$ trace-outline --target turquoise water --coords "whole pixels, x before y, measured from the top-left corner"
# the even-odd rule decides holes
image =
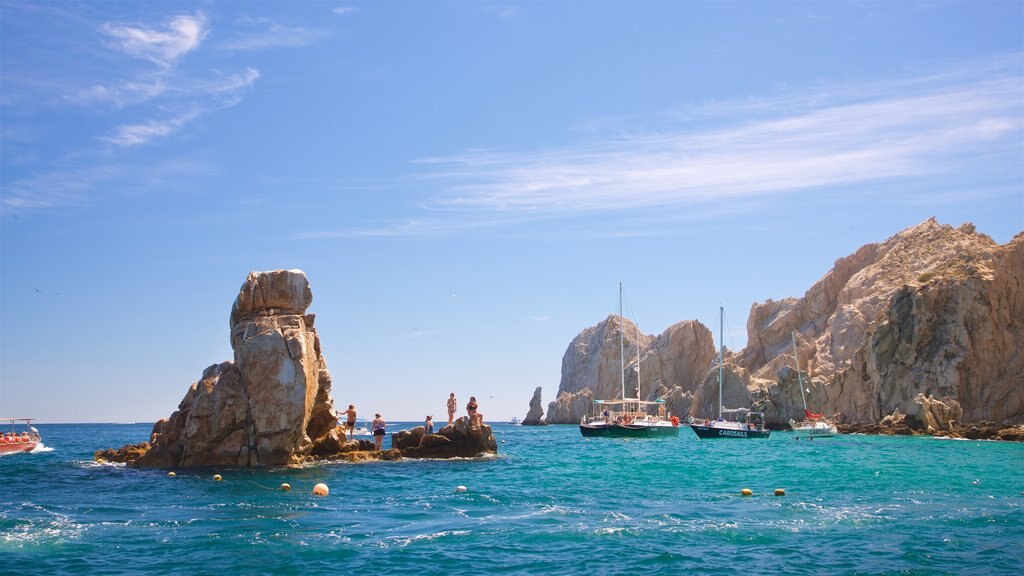
[[[145,440],[151,427],[147,425],[40,425],[47,451],[0,458],[0,574],[298,574],[302,573],[443,574],[622,574],[626,573],[821,574],[1019,574],[1024,553],[1024,444],[854,435],[796,443],[788,433],[774,433],[769,440],[700,441],[687,429],[677,439],[583,439],[575,426],[526,427],[494,425],[501,455],[493,459],[322,464],[301,469],[179,471],[173,479],[161,470],[140,470],[92,463],[92,450]],[[329,497],[311,496],[312,486],[322,481],[331,487]],[[754,497],[739,497],[740,488],[751,488]],[[284,481],[294,488],[288,493],[278,489]],[[781,487],[787,496],[772,496]]]

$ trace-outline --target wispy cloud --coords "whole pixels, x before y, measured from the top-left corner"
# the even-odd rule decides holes
[[[330,35],[330,31],[326,29],[310,28],[298,26],[288,26],[264,17],[257,18],[247,17],[239,20],[236,24],[243,29],[234,36],[224,41],[219,48],[231,51],[251,52],[275,48],[302,47],[313,45]]]
[[[646,214],[658,219],[674,213],[683,218],[720,210],[728,202],[756,202],[804,191],[815,192],[893,179],[934,178],[975,164],[979,158],[1019,158],[1023,152],[1021,54],[918,77],[887,82],[813,88],[754,101],[724,102],[690,108],[684,123],[666,117],[664,129],[535,151],[480,150],[420,160],[422,181],[435,191],[420,219],[351,234],[415,235],[451,232],[460,227],[469,230],[486,222],[578,218],[585,215]]]
[[[207,32],[205,16],[201,13],[193,15],[183,15],[175,16],[166,21],[162,27],[153,27],[112,23],[104,24],[103,29],[117,48],[130,55],[148,60],[162,66],[169,67],[186,54],[196,49],[200,44]]]
[[[354,13],[358,11],[357,7],[349,6],[340,6],[342,7],[337,7],[332,10],[333,13],[337,15],[344,15]]]

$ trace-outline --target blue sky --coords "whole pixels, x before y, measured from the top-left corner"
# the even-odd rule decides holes
[[[718,305],[726,306],[728,346],[742,348],[752,302],[801,295],[841,257],[935,215],[944,224],[971,221],[1001,244],[1024,228],[1024,2],[570,2],[0,2],[0,122],[2,153],[0,223],[0,415],[64,422],[150,421],[169,415],[206,366],[232,358],[227,324],[231,305],[248,271],[298,267],[306,272],[337,403],[402,421],[443,414],[446,394],[476,395],[487,419],[522,417],[536,385],[552,401],[560,379],[561,356],[574,336],[616,310],[618,282],[624,282],[630,315],[651,335],[687,318],[716,326]]]

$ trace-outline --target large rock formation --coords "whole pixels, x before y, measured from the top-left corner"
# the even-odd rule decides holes
[[[632,321],[612,315],[597,325],[586,329],[575,338],[563,356],[561,381],[556,399],[549,404],[546,422],[551,423],[576,423],[589,412],[593,399],[613,399],[622,397],[622,382],[619,331],[623,329],[624,355],[627,368],[625,372],[626,396],[648,399],[666,398],[668,411],[675,414],[687,414],[694,389],[702,380],[715,353],[710,331],[697,321],[686,321],[675,324],[657,337],[641,334]],[[639,355],[639,383],[637,371],[632,369]]]
[[[205,370],[200,381],[192,385],[174,413],[154,426],[150,450],[134,462],[139,466],[172,467],[224,465],[242,466],[295,464],[302,461],[313,452],[318,441],[325,441],[338,421],[330,394],[331,381],[314,326],[314,315],[305,313],[313,298],[305,274],[297,270],[278,270],[270,272],[251,272],[242,286],[232,308],[229,322],[234,361],[213,365]]]
[[[529,410],[526,416],[521,423],[523,425],[531,425],[533,426],[546,424],[542,407],[542,396],[541,398],[542,387],[538,386],[535,390],[534,394],[529,403]]]
[[[747,324],[748,344],[739,354],[726,354],[724,394],[727,407],[760,407],[769,423],[780,426],[803,413],[790,333],[796,330],[798,355],[811,409],[834,416],[844,423],[877,424],[890,415],[900,416],[888,429],[908,428],[935,433],[958,433],[966,423],[992,422],[994,427],[1024,423],[1024,232],[1002,246],[967,223],[956,229],[930,219],[877,244],[869,244],[842,259],[801,297],[753,304]],[[661,374],[656,394],[668,398],[673,413],[702,416],[716,411],[718,378],[710,332],[693,321],[688,345],[659,350],[661,372],[649,365],[658,339],[628,337],[635,332],[627,320],[627,358],[632,358],[637,344],[644,350],[641,365],[641,389],[651,390],[646,375]],[[595,327],[584,330],[570,346],[563,359],[562,380],[556,400],[548,409],[548,422],[576,422],[592,398],[617,398],[618,344],[612,317]]]
[[[1024,422],[1024,233],[1001,246],[969,224],[954,228],[931,219],[889,238],[885,243],[867,245],[843,259],[802,297],[753,305],[748,323],[749,342],[737,362],[750,372],[750,388],[767,390],[778,422],[798,415],[802,408],[778,390],[792,389],[791,378],[779,371],[790,346],[790,330],[799,332],[800,353],[814,388],[809,400],[815,408],[849,423],[873,423],[899,411],[911,427],[942,432],[954,422],[992,421],[1006,425]]]
[[[305,313],[313,298],[304,272],[296,270],[249,273],[231,309],[230,324],[234,361],[208,366],[199,381],[190,387],[175,413],[155,424],[149,442],[94,453],[97,460],[124,462],[143,467],[252,466],[291,465],[318,459],[370,460],[409,457],[464,457],[497,450],[490,428],[446,427],[436,436],[428,436],[424,446],[407,447],[395,446],[389,451],[376,451],[371,440],[348,441],[338,424],[331,393],[331,378],[322,354],[313,315]]]

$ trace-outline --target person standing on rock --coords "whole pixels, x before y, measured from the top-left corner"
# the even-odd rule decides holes
[[[345,428],[347,432],[348,440],[351,441],[354,436],[354,429],[356,424],[357,416],[354,405],[350,404],[347,411],[344,413],[346,416],[346,423]]]
[[[382,450],[382,446],[386,427],[386,423],[378,412],[371,424],[374,440],[376,450]]]
[[[448,416],[448,425],[451,426],[453,422],[455,414],[457,410],[457,400],[454,392],[452,392],[447,402]]]

